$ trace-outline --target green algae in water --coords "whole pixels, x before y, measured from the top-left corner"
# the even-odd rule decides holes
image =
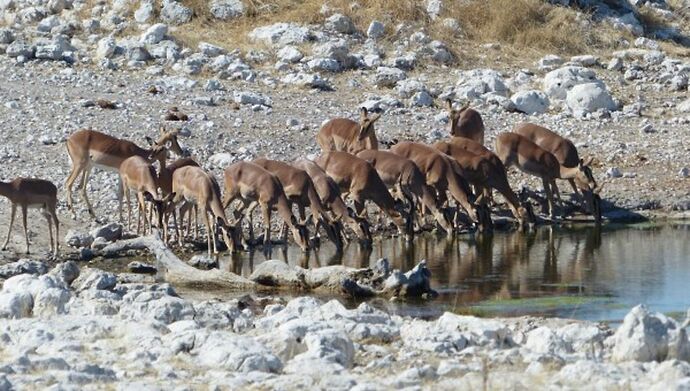
[[[622,306],[622,304],[616,303],[613,298],[601,296],[585,296],[563,295],[561,296],[551,296],[528,298],[506,299],[496,299],[486,300],[470,306],[467,308],[468,312],[477,315],[489,316],[517,314],[547,314],[557,312],[562,313],[576,311],[584,307],[604,307],[608,308]]]

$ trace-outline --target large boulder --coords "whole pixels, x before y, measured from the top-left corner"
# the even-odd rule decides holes
[[[162,23],[158,23],[150,27],[142,34],[140,38],[140,42],[146,44],[153,45],[157,44],[163,40],[168,32],[168,26]]]
[[[526,114],[538,114],[545,113],[549,107],[549,98],[543,91],[530,90],[528,91],[521,91],[512,95],[510,99],[514,103],[516,110],[517,110]]]
[[[581,116],[602,109],[612,111],[617,110],[617,105],[614,101],[611,95],[601,83],[588,83],[577,85],[567,92],[566,103],[569,108],[575,116]]]
[[[249,33],[249,38],[255,41],[259,41],[271,45],[278,47],[293,44],[301,44],[313,39],[313,35],[308,28],[292,23],[277,23],[272,25],[264,26],[256,28]]]
[[[222,20],[227,20],[235,18],[240,16],[244,14],[245,8],[243,3],[239,0],[213,0],[209,5],[211,14],[216,18]]]
[[[41,261],[36,261],[28,259],[20,259],[18,261],[0,266],[0,278],[6,279],[20,274],[34,274],[38,275],[47,273],[48,269],[47,264]]]
[[[354,24],[350,18],[342,14],[336,13],[326,19],[325,26],[328,29],[344,34],[351,34],[356,32],[356,28]]]
[[[164,0],[163,5],[160,12],[160,19],[164,22],[173,25],[178,25],[186,23],[190,21],[193,15],[193,12],[190,8],[186,7],[179,2],[172,0]]]
[[[373,79],[374,84],[378,87],[394,87],[398,82],[407,78],[406,73],[402,70],[397,68],[387,67],[378,67]]]
[[[546,74],[543,82],[544,86],[544,90],[550,99],[562,100],[566,98],[568,91],[572,89],[576,85],[588,83],[601,83],[596,77],[595,72],[588,68],[577,66],[566,66],[552,71]]]
[[[456,96],[460,98],[469,99],[475,99],[480,98],[485,94],[490,94],[509,97],[509,90],[505,83],[503,76],[497,71],[490,69],[475,69],[468,71],[462,72],[457,84],[456,91]]]
[[[616,332],[607,342],[613,345],[612,350],[612,360],[617,362],[628,361],[662,361],[668,358],[688,359],[688,352],[690,345],[685,330],[680,328],[676,321],[659,313],[652,313],[643,305],[638,305],[629,312],[624,319],[623,323]]]

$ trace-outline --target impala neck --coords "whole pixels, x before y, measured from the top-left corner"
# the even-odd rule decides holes
[[[562,165],[559,165],[559,178],[564,179],[570,179],[575,178],[579,170],[579,167],[566,167]]]
[[[6,182],[0,181],[0,195],[9,198],[13,195],[13,190],[9,182]]]

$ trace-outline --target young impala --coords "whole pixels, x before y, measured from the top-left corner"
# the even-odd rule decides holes
[[[342,151],[355,154],[364,149],[378,149],[378,142],[373,124],[380,118],[380,113],[370,116],[366,108],[362,107],[360,110],[360,118],[359,122],[344,118],[335,118],[330,120],[323,125],[317,135],[317,142],[324,153],[330,151]]]
[[[218,253],[215,237],[216,231],[215,226],[220,229],[224,241],[230,252],[236,249],[237,228],[229,224],[221,202],[220,187],[211,174],[196,166],[185,166],[174,171],[172,178],[172,193],[175,194],[172,202],[176,205],[183,201],[193,203],[197,206],[202,213],[207,232],[208,253],[210,257],[212,248],[214,255]],[[174,208],[173,215],[175,219],[175,224],[178,243],[182,246],[181,239]],[[213,223],[209,218],[209,213],[213,216]]]
[[[514,216],[517,220],[520,227],[522,227],[527,223],[534,223],[534,218],[529,212],[529,208],[522,205],[518,197],[511,188],[507,178],[507,174],[503,163],[498,160],[498,165],[490,157],[476,155],[461,147],[445,141],[439,141],[433,145],[438,150],[452,157],[461,166],[464,176],[468,182],[478,188],[488,190],[483,192],[483,194],[490,194],[491,188],[495,189],[504,196]]]
[[[368,200],[372,201],[385,213],[391,218],[401,234],[405,234],[408,238],[412,238],[412,226],[410,217],[401,205],[397,204],[372,165],[364,160],[346,152],[334,151],[323,154],[314,161],[338,184],[342,192],[347,192],[354,202],[357,215],[364,218],[365,212],[364,202]]]
[[[293,204],[297,204],[300,220],[300,224],[306,224],[306,217],[305,210],[308,206],[312,213],[313,222],[318,235],[319,226],[323,227],[331,241],[335,244],[337,249],[342,249],[341,234],[335,222],[326,212],[321,200],[318,195],[313,182],[307,172],[280,161],[261,158],[253,161],[256,164],[270,172],[278,178],[288,199],[291,209]]]
[[[451,195],[465,210],[473,222],[477,223],[482,230],[487,229],[491,226],[490,217],[484,209],[474,203],[474,197],[467,182],[459,173],[461,169],[452,159],[430,146],[424,144],[409,142],[400,142],[392,147],[390,151],[413,161],[425,175],[427,184],[436,190],[438,195],[440,204],[444,204],[447,199],[446,192],[449,191]]]
[[[347,240],[342,225],[347,224],[355,233],[359,239],[365,242],[371,242],[371,234],[367,220],[357,216],[351,208],[347,207],[341,196],[340,190],[336,182],[326,174],[326,172],[313,161],[303,159],[293,163],[294,166],[307,172],[314,184],[323,205],[326,209],[333,213],[335,220],[340,226],[339,230],[342,234],[342,239]]]
[[[555,180],[562,177],[562,172],[563,168],[553,154],[545,150],[523,136],[515,133],[500,133],[496,139],[496,151],[498,156],[507,168],[514,165],[524,172],[541,178],[547,198],[548,208],[548,212],[552,218],[555,218],[555,212],[554,193],[559,200],[560,198],[559,192]]]
[[[260,205],[263,213],[264,233],[264,250],[268,249],[271,244],[270,238],[271,224],[271,211],[275,209],[284,221],[291,228],[295,241],[304,251],[308,251],[308,234],[305,226],[300,225],[290,209],[290,205],[278,178],[263,168],[253,163],[247,162],[237,162],[226,168],[224,172],[225,184],[225,192],[222,204],[223,209],[227,208],[235,199],[240,199],[244,206],[235,212],[236,220],[241,221],[242,215],[250,217],[250,234],[253,233],[251,218],[252,213],[256,206]],[[242,225],[238,224],[238,230]]]
[[[376,170],[381,178],[389,189],[395,188],[397,193],[404,197],[410,205],[410,215],[414,217],[415,211],[415,200],[420,200],[424,207],[430,211],[442,229],[449,233],[452,232],[452,224],[448,216],[443,213],[433,192],[426,183],[425,177],[414,162],[389,151],[365,150],[358,153],[357,157],[361,158],[369,162]]]
[[[38,208],[43,216],[47,218],[50,238],[50,247],[53,257],[57,256],[59,245],[59,223],[56,212],[57,198],[57,188],[52,182],[40,179],[26,178],[17,178],[9,182],[4,182],[0,181],[0,195],[8,198],[11,204],[11,212],[7,238],[3,245],[2,250],[6,249],[9,243],[17,207],[20,207],[22,211],[22,218],[26,243],[26,253],[29,254],[29,243],[27,223],[27,212],[29,208]],[[53,236],[52,224],[55,224],[55,239]]]

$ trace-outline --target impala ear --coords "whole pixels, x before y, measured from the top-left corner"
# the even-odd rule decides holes
[[[591,166],[594,160],[594,158],[595,157],[591,156],[586,159],[588,160],[585,160],[581,159],[581,164],[584,166]]]
[[[151,137],[147,136],[146,135],[145,139],[149,144],[149,145],[153,146],[155,143],[155,142]]]
[[[153,202],[155,199],[153,195],[150,192],[146,191],[145,191],[143,195],[145,200],[149,202]]]
[[[453,105],[452,100],[448,98],[448,99],[445,100],[447,110],[450,112],[454,111],[453,110]]]
[[[368,109],[367,111],[366,107],[361,107],[360,110],[360,117],[362,121],[366,119],[368,116]]]
[[[161,126],[160,129],[160,133],[161,135],[165,135],[166,131],[165,126]]]

